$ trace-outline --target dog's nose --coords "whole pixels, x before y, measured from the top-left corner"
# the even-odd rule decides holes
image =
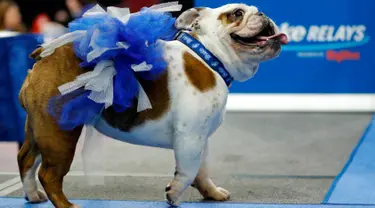
[[[262,12],[258,12],[255,14],[262,17],[266,15]]]

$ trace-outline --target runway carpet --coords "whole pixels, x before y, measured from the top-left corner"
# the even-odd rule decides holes
[[[342,208],[375,207],[375,156],[374,152],[375,146],[375,127],[374,123],[375,119],[373,118],[356,146],[352,145],[353,150],[349,158],[344,167],[334,180],[323,201],[318,202],[314,204],[309,204],[309,202],[285,202],[283,205],[278,202],[267,204],[259,202],[242,202],[215,203],[195,201],[181,204],[181,208],[313,208],[317,207],[322,208]],[[168,206],[165,202],[161,201],[160,197],[156,200],[152,198],[148,197],[150,201],[146,201],[142,199],[129,201],[119,199],[109,200],[95,200],[93,199],[79,200],[81,198],[77,197],[72,202],[78,204],[83,208],[88,207],[99,208],[103,207],[120,208],[167,208]],[[14,194],[19,197],[9,197],[0,198],[0,208],[36,208],[53,207],[49,202],[44,204],[34,205],[26,203],[24,199],[20,198],[21,192]],[[342,149],[340,143],[344,142],[345,135],[342,135],[334,142],[338,144],[330,146],[331,152],[336,152]],[[337,163],[338,160],[331,158],[326,158]],[[350,129],[350,126],[346,126],[342,131]],[[328,132],[327,137],[332,134],[333,130]],[[322,152],[322,147],[320,147],[318,151]],[[240,119],[237,114],[236,120]],[[321,137],[323,141],[328,141]],[[345,126],[340,125],[341,129]],[[326,185],[329,187],[331,182]],[[316,138],[310,141],[316,141]],[[335,129],[336,132],[341,130]],[[349,157],[345,156],[344,160]],[[319,178],[313,180],[321,180]],[[309,198],[306,194],[305,198]],[[280,125],[285,123],[278,123]],[[307,138],[305,136],[304,142]]]
[[[324,205],[302,204],[260,204],[238,203],[184,203],[179,207],[184,208],[358,208],[375,207],[368,205]],[[165,202],[151,202],[129,201],[121,201],[99,200],[73,200],[72,202],[76,203],[82,207],[103,208],[168,208]],[[49,203],[47,203],[40,205],[36,205],[26,204],[22,199],[12,198],[4,198],[0,200],[0,207],[3,208],[48,208],[53,206]]]
[[[324,201],[326,203],[333,203],[344,204],[348,203],[357,204],[371,204],[375,205],[375,122],[375,118],[373,118],[368,127],[361,140],[359,141],[346,165],[333,183],[331,188],[327,194]]]

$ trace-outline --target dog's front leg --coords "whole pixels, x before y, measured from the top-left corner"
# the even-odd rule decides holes
[[[192,183],[197,175],[200,166],[202,154],[207,138],[206,136],[198,135],[191,132],[179,132],[175,134],[174,143],[174,150],[176,162],[176,174],[174,178],[168,185],[166,188],[166,199],[169,204],[173,206],[178,206],[180,202],[180,198],[183,193]]]
[[[198,190],[205,199],[211,199],[217,201],[225,201],[229,199],[230,197],[230,193],[226,190],[220,187],[217,187],[212,180],[209,173],[208,160],[208,142],[207,142],[202,156],[202,160],[200,168],[197,176],[196,177],[192,186]]]

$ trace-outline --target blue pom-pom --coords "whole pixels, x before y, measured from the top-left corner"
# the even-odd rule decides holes
[[[49,114],[56,120],[61,129],[66,130],[72,130],[75,128],[84,124],[91,123],[95,118],[101,112],[105,105],[103,104],[96,103],[87,97],[90,93],[90,91],[87,91],[82,88],[65,95],[58,95],[53,97],[49,100],[48,109]]]
[[[170,14],[158,12],[148,8],[143,8],[140,12],[133,14],[125,24],[113,17],[106,15],[88,16],[74,20],[69,25],[69,31],[86,30],[86,34],[74,41],[73,48],[76,56],[82,60],[79,66],[94,68],[97,63],[103,60],[113,60],[115,64],[116,74],[113,81],[114,92],[113,107],[115,111],[122,112],[132,106],[134,98],[138,95],[139,87],[137,77],[146,80],[152,80],[157,78],[166,68],[167,64],[163,57],[164,48],[157,40],[172,40],[175,35],[178,31],[174,26],[175,20]],[[78,126],[89,123],[100,113],[105,104],[98,104],[88,98],[90,91],[78,90],[67,95],[54,97],[50,100],[49,109],[50,114],[53,115],[63,129],[72,129]],[[116,50],[108,50],[93,60],[87,61],[87,55],[94,50],[91,44],[104,48],[117,48]],[[150,71],[138,72],[134,72],[130,66],[140,64],[144,61],[153,66]],[[118,48],[117,42],[125,42],[131,46],[128,48]]]
[[[116,112],[122,112],[126,110],[127,108],[132,107],[132,102],[135,96],[137,96],[139,89],[138,82],[134,74],[134,73],[129,67],[125,57],[123,59],[119,59],[115,61],[115,68],[118,69],[117,72],[116,76],[114,78],[114,92],[113,107]]]

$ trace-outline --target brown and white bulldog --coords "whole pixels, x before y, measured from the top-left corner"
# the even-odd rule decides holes
[[[101,133],[115,139],[134,144],[170,149],[174,150],[176,162],[176,170],[174,178],[166,187],[166,201],[172,205],[178,205],[182,194],[192,184],[204,197],[219,201],[229,200],[230,195],[228,191],[215,185],[211,179],[207,167],[209,138],[223,121],[228,94],[228,87],[221,76],[191,49],[179,41],[165,41],[165,58],[168,63],[168,69],[156,81],[139,80],[151,102],[152,108],[137,113],[137,99],[134,100],[135,106],[122,113],[117,113],[110,107],[103,112],[100,120],[95,127]],[[48,100],[59,93],[58,87],[73,80],[88,69],[79,68],[80,61],[75,55],[71,44],[66,44],[56,49],[54,53],[44,58],[39,57],[44,48],[38,48],[30,56],[38,60],[26,78],[19,96],[20,102],[28,114],[25,129],[25,142],[18,155],[19,168],[26,197],[30,202],[37,203],[50,199],[55,207],[62,208],[79,207],[70,203],[63,192],[63,178],[69,171],[74,155],[78,139],[82,131],[82,127],[69,131],[62,131],[47,111]],[[243,82],[254,76],[258,69],[259,64],[278,56],[282,45],[287,43],[287,37],[283,34],[279,34],[277,27],[273,21],[255,7],[242,4],[228,4],[219,8],[193,8],[182,13],[176,21],[176,27],[187,32],[198,40],[223,63],[226,69],[235,81]],[[35,174],[40,162],[39,179],[46,193],[38,189]]]

